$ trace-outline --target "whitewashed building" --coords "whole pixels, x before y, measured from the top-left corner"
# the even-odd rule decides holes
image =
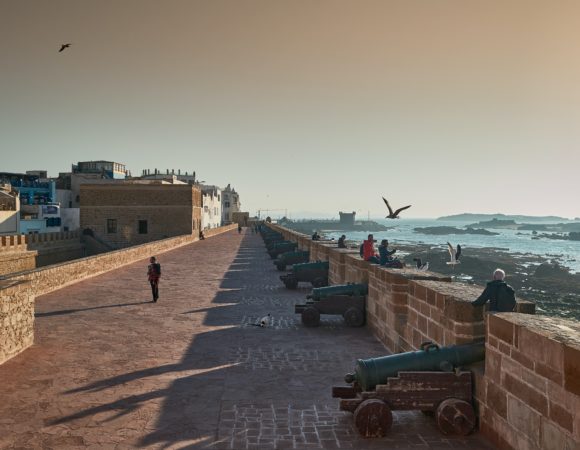
[[[222,212],[222,224],[228,224],[234,222],[232,217],[233,213],[241,211],[241,205],[239,195],[229,184],[223,189],[221,194]]]
[[[220,188],[216,186],[202,186],[202,230],[210,229],[220,227],[222,224],[222,192]]]

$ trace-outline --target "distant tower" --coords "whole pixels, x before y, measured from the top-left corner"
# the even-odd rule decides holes
[[[352,213],[347,213],[339,212],[340,218],[340,224],[345,227],[353,227],[355,223],[355,220],[356,212],[353,211]]]

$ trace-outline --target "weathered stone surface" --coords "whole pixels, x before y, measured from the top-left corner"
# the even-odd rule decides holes
[[[33,347],[0,367],[0,448],[225,448],[232,449],[301,448],[400,449],[416,448],[485,450],[492,448],[477,434],[462,439],[440,435],[433,419],[414,412],[395,412],[392,432],[385,439],[363,440],[354,429],[352,415],[339,411],[337,401],[331,398],[331,385],[340,383],[345,373],[352,369],[355,358],[385,355],[385,348],[364,328],[348,328],[340,317],[323,317],[320,328],[305,329],[293,312],[295,303],[303,299],[308,290],[286,291],[259,238],[246,232],[240,236],[234,232],[191,245],[186,245],[159,256],[163,268],[159,303],[152,304],[145,275],[146,259],[37,298],[37,340]],[[267,312],[272,314],[273,326],[266,329],[251,325]]]

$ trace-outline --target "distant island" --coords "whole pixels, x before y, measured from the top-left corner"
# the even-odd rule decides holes
[[[435,220],[456,221],[474,221],[472,222],[490,221],[495,219],[500,220],[509,220],[517,222],[546,223],[568,222],[570,220],[566,218],[557,216],[538,216],[516,215],[508,215],[499,213],[493,214],[463,213],[459,214],[439,217]]]
[[[414,232],[423,234],[432,235],[450,235],[454,234],[461,235],[469,234],[478,235],[484,235],[488,236],[499,235],[499,233],[489,231],[485,229],[477,229],[468,227],[465,229],[455,227],[447,226],[437,226],[433,227],[418,227],[413,229]]]

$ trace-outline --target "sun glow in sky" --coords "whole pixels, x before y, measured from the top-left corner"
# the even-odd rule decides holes
[[[47,169],[51,175],[70,170],[70,164],[80,160],[111,159],[125,164],[136,176],[145,168],[195,170],[202,180],[219,185],[232,184],[241,194],[243,210],[286,209],[294,216],[354,211],[384,216],[383,194],[396,206],[414,204],[405,217],[424,217],[463,212],[495,212],[580,217],[577,201],[580,133],[580,7],[579,1],[448,1],[236,0],[188,1],[0,1],[0,7],[0,151],[3,171]],[[60,45],[69,41],[72,46],[59,54]]]

